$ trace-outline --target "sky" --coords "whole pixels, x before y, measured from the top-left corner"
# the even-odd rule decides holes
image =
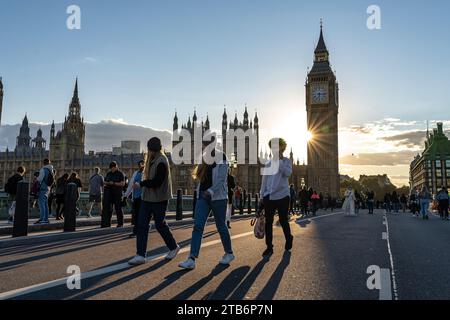
[[[420,135],[426,128],[426,121],[449,120],[449,100],[446,96],[449,86],[450,62],[448,58],[450,46],[450,2],[446,0],[418,1],[344,0],[340,1],[258,0],[137,0],[125,1],[103,0],[0,0],[0,71],[5,87],[3,123],[12,125],[20,122],[26,112],[34,123],[62,122],[67,112],[75,79],[78,75],[83,117],[93,123],[110,120],[162,130],[170,130],[175,109],[185,122],[195,108],[199,117],[205,119],[208,113],[213,128],[220,128],[224,104],[232,118],[236,110],[241,116],[247,103],[251,117],[258,110],[264,140],[276,135],[286,137],[299,160],[306,160],[306,120],[304,83],[308,67],[312,66],[314,49],[319,35],[319,20],[323,19],[325,39],[340,86],[340,152],[342,173],[354,176],[365,173],[389,173],[399,185],[407,182],[407,158],[420,150],[420,145],[403,144],[394,139],[401,134]],[[73,3],[81,7],[81,30],[68,30],[66,8]],[[374,4],[381,8],[381,30],[367,29],[367,7]]]

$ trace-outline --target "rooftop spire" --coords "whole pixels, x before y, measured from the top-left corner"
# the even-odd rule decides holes
[[[324,40],[323,31],[323,22],[321,18],[320,25],[320,35],[318,43],[316,48],[315,51],[316,55],[318,53],[328,53],[328,51]]]
[[[76,80],[74,92],[74,97],[78,98],[78,78],[77,76]]]

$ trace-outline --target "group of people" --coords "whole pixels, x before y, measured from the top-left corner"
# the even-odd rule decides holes
[[[65,205],[68,200],[68,185],[73,183],[75,192],[69,196],[76,198],[70,200],[78,202],[82,188],[82,183],[77,173],[73,171],[71,174],[65,173],[57,178],[57,172],[54,168],[49,159],[44,159],[42,168],[33,174],[33,179],[31,183],[30,192],[31,208],[37,203],[39,211],[39,218],[34,224],[49,224],[49,218],[52,212],[53,203],[56,202],[56,209],[55,216],[56,220],[64,220]],[[87,212],[87,217],[92,217],[92,210],[97,205],[102,217],[102,227],[109,227],[111,224],[111,217],[114,208],[117,215],[118,227],[123,227],[123,190],[125,186],[126,176],[119,170],[116,162],[111,162],[110,169],[105,178],[101,175],[100,168],[95,168],[94,173],[89,180],[89,209]],[[15,174],[9,178],[5,186],[5,191],[8,193],[10,202],[8,222],[12,224],[14,219],[14,214],[16,205],[15,201],[18,183],[23,180],[26,172],[25,167],[20,166]],[[76,214],[81,215],[82,211],[76,206]]]
[[[129,190],[133,195],[133,210],[136,215],[137,222],[136,229],[136,256],[129,261],[129,265],[140,265],[146,263],[146,259],[149,225],[152,216],[155,221],[155,227],[163,239],[169,251],[165,257],[167,261],[175,258],[179,252],[180,248],[165,220],[168,201],[172,196],[170,167],[166,156],[162,151],[161,141],[157,138],[152,138],[148,143],[148,152],[147,157],[143,165],[130,181]],[[205,225],[211,212],[215,220],[215,224],[220,236],[224,252],[219,264],[228,265],[235,259],[229,228],[229,220],[230,208],[233,204],[232,200],[236,186],[234,178],[230,173],[228,160],[225,154],[221,151],[214,149],[211,155],[217,160],[210,164],[204,162],[196,167],[193,173],[193,177],[197,184],[197,204],[195,208],[194,223],[192,234],[190,251],[187,259],[179,264],[180,268],[191,270],[195,268],[199,258]],[[278,213],[286,241],[284,250],[291,251],[293,244],[293,238],[289,223],[290,190],[289,179],[292,173],[292,162],[283,155],[286,149],[286,142],[282,139],[277,139],[279,146],[279,156],[269,162],[266,166],[270,167],[273,161],[277,161],[278,169],[275,174],[263,175],[260,192],[261,198],[260,205],[264,207],[265,213],[265,233],[266,249],[262,255],[267,256],[273,254],[273,223],[274,215]]]
[[[412,190],[409,199],[409,206],[411,211],[417,218],[420,214],[424,220],[429,220],[429,212],[430,204],[436,203],[438,211],[442,220],[449,220],[449,201],[450,197],[448,189],[446,187],[442,187],[436,195],[433,203],[433,198],[427,187],[424,185],[420,191],[415,188]]]
[[[292,183],[290,186],[290,201],[289,212],[294,215],[294,214],[301,215],[300,219],[309,215],[310,214],[316,216],[318,210],[321,209],[334,211],[336,207],[337,203],[336,199],[328,195],[324,197],[322,193],[320,193],[312,188],[308,189],[305,185],[297,192],[294,185]]]

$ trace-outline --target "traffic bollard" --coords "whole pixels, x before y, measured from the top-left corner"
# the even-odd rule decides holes
[[[12,237],[22,237],[27,236],[28,228],[28,222],[29,200],[29,183],[22,181],[18,183],[16,197],[16,204],[15,211],[13,219],[13,230]]]
[[[177,193],[176,210],[176,220],[179,221],[183,220],[183,215],[182,198],[182,190],[180,189],[178,189]]]
[[[67,185],[67,192],[65,197],[64,216],[64,232],[76,232],[76,209],[78,197],[78,186],[72,182]]]

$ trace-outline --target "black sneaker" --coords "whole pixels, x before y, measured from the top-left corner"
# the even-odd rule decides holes
[[[290,251],[292,249],[293,245],[293,241],[294,237],[291,235],[289,239],[286,241],[285,248],[286,251]]]
[[[37,220],[34,224],[36,225],[41,224],[41,220]]]
[[[136,234],[132,233],[129,235],[130,240],[132,238],[136,238]]]
[[[273,248],[268,248],[263,252],[262,256],[264,257],[269,256],[273,254]]]

